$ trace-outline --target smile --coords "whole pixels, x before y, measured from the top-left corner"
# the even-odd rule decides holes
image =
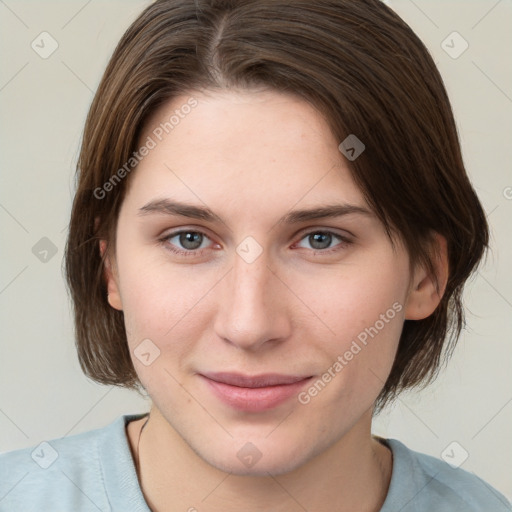
[[[206,373],[199,375],[205,382],[212,393],[223,403],[241,411],[250,412],[260,412],[274,408],[298,394],[312,376],[296,376],[273,374],[267,374],[256,376],[249,376],[233,373]]]

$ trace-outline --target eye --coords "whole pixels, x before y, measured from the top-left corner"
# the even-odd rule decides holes
[[[210,238],[203,232],[194,230],[180,230],[166,235],[160,240],[168,250],[176,254],[184,256],[196,256],[204,250],[208,248],[208,241],[212,242]],[[312,250],[316,253],[323,254],[338,251],[351,244],[352,242],[349,238],[333,232],[325,230],[316,230],[305,234],[295,246]],[[311,245],[305,248],[303,241]],[[339,242],[333,245],[337,241]]]
[[[166,247],[171,251],[178,254],[188,256],[193,256],[208,246],[203,245],[205,241],[210,240],[205,233],[199,231],[189,230],[182,230],[168,234],[160,240],[166,245]]]
[[[348,238],[336,233],[329,231],[317,230],[305,234],[297,246],[300,247],[305,247],[299,244],[304,240],[306,240],[314,251],[325,253],[336,251],[353,243]],[[337,240],[341,242],[333,247],[331,244]]]

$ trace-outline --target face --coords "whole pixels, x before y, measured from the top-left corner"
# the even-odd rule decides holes
[[[390,371],[410,298],[409,257],[401,244],[394,247],[350,175],[345,158],[323,118],[305,101],[273,91],[194,93],[194,108],[184,108],[190,96],[182,96],[161,107],[147,124],[140,143],[151,147],[132,175],[119,216],[115,251],[109,283],[110,305],[123,310],[133,363],[140,379],[161,415],[202,459],[220,469],[237,474],[276,474],[293,470],[344,439],[348,433],[368,424],[371,409]],[[172,129],[161,130],[177,109]]]

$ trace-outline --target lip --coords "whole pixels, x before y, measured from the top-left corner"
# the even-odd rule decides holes
[[[302,376],[275,374],[265,374],[250,376],[237,373],[214,372],[198,374],[205,382],[214,395],[224,403],[236,409],[247,412],[261,412],[276,407],[299,393],[300,389],[313,377],[309,376]]]

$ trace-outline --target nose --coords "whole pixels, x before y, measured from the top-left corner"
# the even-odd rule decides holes
[[[273,345],[289,337],[291,330],[291,319],[287,313],[291,298],[286,299],[287,288],[269,266],[265,251],[254,261],[249,263],[235,253],[233,267],[222,283],[222,288],[219,292],[219,301],[216,318],[214,324],[216,334],[227,343],[248,351],[256,351],[261,349],[265,346]]]

